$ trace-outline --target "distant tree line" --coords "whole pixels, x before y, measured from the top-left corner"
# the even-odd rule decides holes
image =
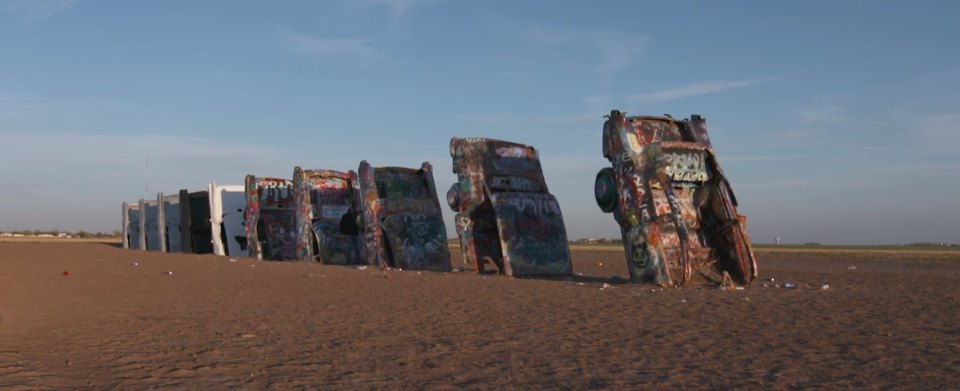
[[[570,242],[577,244],[618,244],[622,243],[622,239],[618,238],[613,239],[609,238],[583,238]]]
[[[81,230],[73,232],[56,229],[52,229],[48,230],[26,230],[0,231],[3,236],[49,236],[58,237],[67,236],[77,238],[116,238],[121,236],[121,231],[117,230],[108,233],[106,232],[92,232]]]

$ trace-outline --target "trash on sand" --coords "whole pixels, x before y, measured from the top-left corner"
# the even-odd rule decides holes
[[[601,289],[611,288],[610,287],[612,286],[608,283],[603,283]]]
[[[853,271],[851,270],[855,270],[858,268],[855,266],[851,265],[850,267],[849,265],[847,269]]]
[[[230,257],[229,262],[237,262],[237,259],[231,258]]]
[[[167,275],[173,275],[173,272],[172,271],[168,271],[163,274]]]
[[[582,282],[577,283],[578,286],[584,286],[584,283]]]
[[[362,265],[360,266],[356,266],[356,269],[361,270],[366,270],[367,268],[367,266],[366,265]]]
[[[784,283],[783,286],[783,288],[789,289],[793,289],[796,288],[796,285],[792,283]]]
[[[132,266],[138,266],[140,265],[139,262],[134,262],[133,261]]]
[[[719,289],[724,290],[733,290],[736,285],[727,271],[724,271],[722,280],[719,286]]]
[[[601,266],[602,268],[603,264],[602,262],[598,262],[598,266]]]
[[[823,284],[821,287],[822,290],[825,290],[830,289],[830,285],[828,284]]]

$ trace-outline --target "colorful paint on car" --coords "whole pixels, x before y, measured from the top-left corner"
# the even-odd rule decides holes
[[[696,272],[718,280],[726,273],[738,284],[747,285],[757,276],[757,269],[746,227],[746,218],[736,212],[737,201],[726,177],[721,170],[707,132],[706,120],[694,114],[690,119],[677,120],[667,116],[629,116],[614,109],[603,125],[603,154],[613,165],[598,172],[594,189],[597,202],[603,212],[612,213],[620,225],[631,281],[635,283],[645,282],[665,286],[679,286],[692,279]]]
[[[352,170],[345,172],[330,170],[305,170],[295,166],[293,178],[297,242],[296,249],[297,259],[309,261],[317,261],[327,264],[354,265],[367,263],[362,244],[362,237],[358,234],[353,235],[341,233],[340,224],[342,219],[351,209],[359,210],[359,192],[357,174]]]
[[[487,259],[497,265],[501,274],[516,276],[567,275],[573,273],[565,227],[559,205],[554,197],[548,191],[537,151],[531,146],[487,138],[454,138],[450,141],[450,152],[453,159],[453,170],[458,180],[447,193],[447,204],[456,212],[455,221],[464,260],[482,273]]]
[[[403,269],[446,272],[451,270],[449,249],[447,243],[446,230],[443,220],[433,177],[432,166],[425,161],[419,169],[399,167],[373,167],[366,161],[362,161],[358,169],[360,190],[362,197],[362,225],[368,263]]]
[[[262,260],[297,260],[297,256],[296,207],[292,180],[279,178],[259,177],[247,175],[245,179],[245,190],[247,205],[244,216],[249,255]]]

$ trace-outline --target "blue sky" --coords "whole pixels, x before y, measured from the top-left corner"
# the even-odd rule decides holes
[[[608,164],[600,154],[602,116],[614,108],[637,114],[702,115],[708,119],[714,145],[756,242],[771,241],[870,244],[924,241],[960,242],[960,53],[960,3],[949,1],[812,1],[798,2],[736,1],[713,2],[385,0],[321,1],[182,1],[0,0],[0,174],[7,187],[0,195],[0,230],[50,229],[110,231],[120,226],[120,203],[143,197],[146,161],[150,160],[148,194],[203,188],[211,181],[240,185],[245,174],[290,177],[294,166],[354,170],[363,158],[375,165],[419,166],[422,161],[432,162],[441,198],[453,180],[447,146],[451,136],[492,136],[538,147],[548,184],[562,206],[570,238],[620,236],[616,222],[595,205],[592,194],[594,173]],[[448,232],[453,233],[452,215],[447,213]]]

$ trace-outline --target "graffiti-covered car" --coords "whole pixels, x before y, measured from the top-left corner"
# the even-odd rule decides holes
[[[357,188],[357,174],[353,171],[343,172],[331,170],[305,170],[295,166],[293,178],[294,193],[296,208],[295,217],[297,233],[297,259],[343,265],[366,264],[366,259],[363,253],[362,238],[358,230],[341,230],[341,224],[345,216],[355,216],[359,214],[359,192]]]
[[[245,191],[247,204],[244,217],[249,256],[265,260],[297,260],[296,246],[297,242],[293,181],[287,179],[247,175],[245,179]]]
[[[361,161],[358,171],[363,210],[363,233],[365,238],[367,261],[371,264],[411,270],[427,270],[445,272],[451,270],[450,257],[445,229],[433,177],[432,166],[424,161],[419,169],[400,167],[373,167],[366,161]]]
[[[484,272],[484,264],[488,259],[497,265],[501,274],[516,276],[547,275],[568,275],[573,272],[564,222],[557,200],[548,191],[537,151],[531,146],[499,140],[483,138],[454,138],[450,141],[450,152],[453,159],[453,170],[458,180],[447,193],[447,203],[456,214],[455,221],[465,262],[471,264],[480,272]]]
[[[677,120],[668,116],[628,116],[614,109],[603,126],[603,156],[613,164],[597,173],[594,191],[597,202],[602,211],[613,214],[621,229],[631,281],[635,283],[648,282],[664,286],[680,286],[699,273],[710,279],[727,274],[738,284],[749,284],[758,274],[746,228],[746,218],[736,212],[737,201],[725,176],[719,166],[707,132],[706,120],[696,114],[685,120]]]

